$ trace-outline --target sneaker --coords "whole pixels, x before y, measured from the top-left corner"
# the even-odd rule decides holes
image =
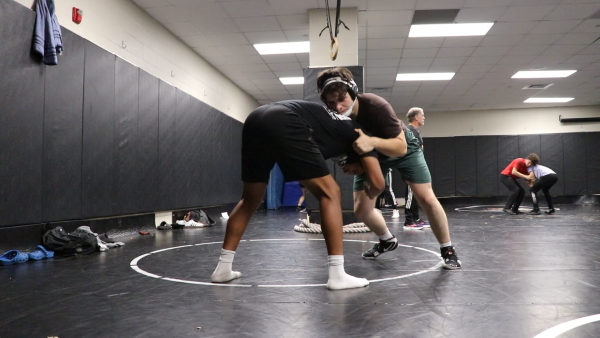
[[[302,206],[297,206],[296,209],[297,212],[306,212],[306,208]]]
[[[418,219],[415,223],[418,225],[420,225],[425,228],[430,228],[430,223],[421,219]]]
[[[391,217],[393,219],[399,218],[400,216],[399,214],[399,210],[395,209],[394,211],[393,209],[393,213]]]
[[[444,262],[443,264],[443,268],[453,270],[462,268],[461,267],[461,263],[457,255],[453,246],[448,246],[450,247],[445,247],[441,248],[441,255]]]
[[[394,235],[391,239],[387,240],[381,240],[370,249],[364,252],[361,256],[365,259],[373,259],[377,258],[380,254],[391,251],[395,250],[398,246],[398,242]]]
[[[517,213],[510,209],[502,209],[502,211],[508,214],[512,215],[516,215]]]
[[[514,211],[516,210],[513,210],[514,213],[518,215],[521,214],[525,213],[523,212],[518,210]]]
[[[404,229],[415,230],[420,230],[424,229],[423,225],[422,225],[415,223],[405,223],[404,225]]]
[[[528,214],[533,215],[540,215],[541,213],[539,209],[535,209],[531,210]]]
[[[545,214],[551,215],[555,213],[555,209],[550,209],[544,212],[547,213]]]

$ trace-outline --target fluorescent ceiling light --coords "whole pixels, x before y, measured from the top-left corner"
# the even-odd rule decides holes
[[[281,77],[283,78],[279,78],[282,83],[282,84],[286,85],[303,84],[304,82],[304,77]]]
[[[576,72],[576,70],[558,70],[554,71],[520,71],[514,74],[511,78],[552,78],[567,77]]]
[[[432,24],[412,25],[409,32],[409,37],[434,37],[457,36],[478,36],[485,35],[493,25],[495,23],[465,23],[463,24]]]
[[[278,54],[301,53],[310,53],[310,41],[303,41],[301,42],[272,43],[268,44],[254,44],[255,49],[262,55]]]
[[[530,98],[524,101],[524,103],[562,103],[571,101],[575,98],[543,98],[540,97],[536,98]]]
[[[452,79],[455,74],[453,71],[449,73],[413,73],[397,74],[396,81],[418,81],[439,80],[448,80]]]

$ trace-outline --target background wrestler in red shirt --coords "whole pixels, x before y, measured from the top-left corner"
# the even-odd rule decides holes
[[[522,212],[517,211],[523,199],[525,191],[517,181],[518,178],[529,179],[527,167],[531,165],[531,161],[528,156],[526,159],[520,158],[515,159],[501,172],[500,179],[503,184],[510,190],[510,194],[506,203],[503,209],[503,211],[512,215],[515,215]]]

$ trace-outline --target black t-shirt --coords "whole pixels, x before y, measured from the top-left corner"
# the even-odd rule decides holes
[[[408,124],[407,127],[412,131],[413,135],[417,138],[419,142],[419,146],[422,146],[423,144],[423,140],[421,135],[417,128],[416,128],[410,124]]]
[[[361,156],[377,156],[375,150],[360,156],[353,150],[352,145],[354,141],[358,138],[358,134],[354,129],[361,129],[360,125],[356,122],[347,117],[338,114],[317,103],[299,100],[290,100],[288,101],[281,101],[274,104],[284,106],[295,112],[312,130],[314,140],[325,159],[332,159],[335,161],[357,162]]]

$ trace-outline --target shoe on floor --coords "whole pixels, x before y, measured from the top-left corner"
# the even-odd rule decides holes
[[[380,254],[394,250],[398,247],[398,243],[394,235],[391,239],[387,240],[381,240],[370,249],[364,252],[361,256],[365,259],[373,259],[377,258]]]
[[[540,215],[541,213],[539,209],[534,209],[529,212],[528,213],[528,214],[533,215]]]
[[[459,269],[462,267],[457,255],[453,246],[448,246],[450,247],[445,247],[441,248],[441,254],[444,264],[443,262],[443,267],[446,269],[454,270]]]
[[[54,257],[54,252],[48,250],[44,247],[42,245],[38,245],[35,251],[31,252],[27,254],[29,259],[36,260],[40,260],[44,258],[50,258]]]
[[[26,262],[29,258],[29,256],[25,253],[21,253],[20,251],[16,250],[10,250],[6,252],[1,256],[0,257],[0,265],[11,265],[15,263],[22,263]]]
[[[508,214],[512,215],[516,215],[517,213],[510,209],[502,209],[502,211]]]
[[[418,219],[418,220],[414,222],[418,225],[420,225],[425,228],[429,228],[430,227],[430,223],[421,219]]]
[[[551,215],[555,213],[555,209],[550,209],[544,212],[547,213],[545,214]]]
[[[424,229],[424,226],[416,223],[405,223],[404,225],[404,229],[411,230],[420,230]]]
[[[391,217],[393,219],[399,218],[400,217],[399,214],[399,210],[395,209],[394,211],[393,209],[393,213]]]

